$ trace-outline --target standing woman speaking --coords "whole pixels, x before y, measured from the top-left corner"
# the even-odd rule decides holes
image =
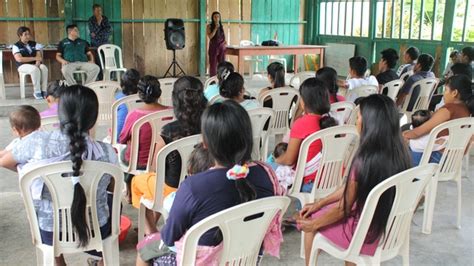
[[[210,67],[210,77],[215,76],[217,72],[217,65],[225,60],[226,45],[225,36],[223,28],[221,21],[221,16],[218,11],[213,12],[211,17],[212,21],[207,27],[206,32],[209,39],[210,40],[209,45],[209,51],[208,51]]]

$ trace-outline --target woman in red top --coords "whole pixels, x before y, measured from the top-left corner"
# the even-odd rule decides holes
[[[323,67],[316,72],[316,78],[324,82],[324,83],[330,94],[330,102],[331,104],[337,102],[345,101],[345,100],[344,96],[338,94],[338,89],[339,89],[337,85],[338,76],[336,70],[330,67]]]
[[[158,79],[154,76],[146,75],[140,79],[137,87],[139,97],[144,103],[143,107],[131,111],[127,116],[121,133],[119,137],[119,143],[124,144],[128,144],[124,154],[121,154],[121,159],[124,163],[128,164],[130,160],[130,143],[132,135],[132,129],[133,125],[137,120],[146,115],[159,111],[165,110],[171,108],[166,106],[161,105],[158,101],[162,93]],[[140,129],[138,156],[138,160],[137,165],[139,169],[145,169],[147,164],[151,145],[151,140],[152,130],[150,124],[145,124]],[[127,185],[127,193],[128,201],[131,202],[130,186],[133,176],[129,175],[125,175],[125,181]]]
[[[290,131],[290,139],[288,145],[287,151],[276,159],[275,160],[276,164],[292,166],[297,162],[299,151],[301,144],[305,138],[325,127],[325,124],[335,124],[336,122],[333,118],[327,115],[330,110],[329,93],[323,82],[315,78],[309,78],[302,83],[299,90],[301,98],[300,103],[300,108],[305,111],[302,116],[295,121]],[[309,146],[307,161],[312,160],[322,149],[322,144],[320,140],[317,140]],[[304,177],[302,189],[303,192],[311,192],[316,174],[314,173]]]

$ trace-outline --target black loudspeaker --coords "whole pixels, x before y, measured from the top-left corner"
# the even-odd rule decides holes
[[[165,36],[166,48],[169,50],[179,50],[184,48],[185,46],[185,32],[184,23],[182,19],[178,19],[170,18],[165,21],[165,30],[164,28]]]

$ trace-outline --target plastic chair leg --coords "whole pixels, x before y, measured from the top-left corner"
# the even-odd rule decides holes
[[[458,198],[457,197],[458,202],[457,207],[457,228],[460,229],[461,229],[461,217],[462,211],[461,213],[462,203],[462,183],[461,174],[461,170],[459,170],[457,174],[457,178],[456,178]]]
[[[142,204],[140,204],[139,214],[138,221],[138,241],[141,241],[144,237],[145,221],[146,217],[145,215],[146,211],[146,207]]]
[[[21,99],[24,99],[25,97],[25,88],[26,78],[26,74],[20,73],[20,95]]]
[[[301,240],[300,253],[300,257],[304,259],[305,259],[304,240],[305,242],[304,237],[304,233],[302,230],[301,235]]]
[[[109,239],[107,239],[103,241],[103,255],[104,265],[107,266],[119,265],[119,247],[118,238],[113,239],[115,240]]]
[[[425,195],[425,206],[423,220],[422,233],[427,234],[431,234],[432,222],[434,213],[434,209],[437,191],[437,188],[438,178],[435,176],[427,187]]]

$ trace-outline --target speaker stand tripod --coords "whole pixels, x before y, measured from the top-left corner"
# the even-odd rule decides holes
[[[173,59],[171,64],[167,70],[164,76],[164,78],[168,77],[168,75],[171,77],[178,77],[176,76],[183,74],[181,75],[186,75],[184,71],[179,64],[176,59],[176,50],[173,50]],[[176,72],[176,68],[178,68],[180,72],[177,75]],[[172,74],[171,73],[171,68],[173,69]]]

